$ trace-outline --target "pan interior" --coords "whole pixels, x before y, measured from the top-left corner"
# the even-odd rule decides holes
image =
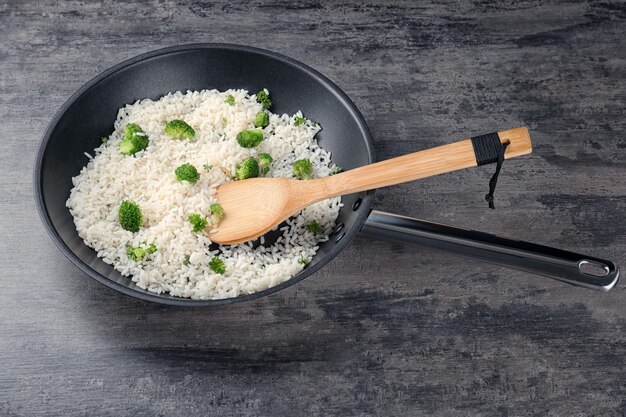
[[[97,257],[95,251],[85,245],[77,233],[71,216],[65,204],[72,186],[71,180],[88,161],[83,152],[92,152],[100,143],[100,137],[110,135],[118,109],[128,103],[145,98],[157,99],[170,92],[191,90],[241,88],[254,92],[266,87],[270,91],[274,113],[293,113],[300,109],[310,119],[321,124],[322,130],[317,136],[321,146],[332,153],[333,162],[348,170],[373,162],[373,155],[370,137],[362,117],[349,99],[337,87],[315,71],[293,60],[262,50],[231,45],[191,45],[157,51],[129,60],[107,71],[83,87],[64,105],[50,125],[44,137],[35,174],[36,185],[41,214],[55,242],[74,263],[94,278],[127,294],[150,300],[172,304],[202,305],[238,301],[270,293],[292,284],[318,270],[348,243],[361,226],[366,216],[372,193],[361,193],[342,197],[344,205],[336,222],[344,227],[323,244],[309,266],[297,276],[283,284],[250,296],[239,297],[220,302],[198,301],[151,293],[137,287],[129,277],[124,277]],[[358,209],[352,209],[358,199],[362,201]]]

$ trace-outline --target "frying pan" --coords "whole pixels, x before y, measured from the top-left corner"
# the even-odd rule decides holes
[[[122,293],[153,302],[185,306],[201,306],[227,304],[251,300],[274,293],[294,284],[313,274],[333,259],[361,231],[372,237],[416,243],[553,278],[589,288],[608,290],[614,286],[619,277],[618,268],[610,261],[529,243],[511,240],[475,231],[465,230],[371,210],[373,190],[342,197],[344,203],[329,241],[322,243],[317,254],[303,271],[284,283],[257,293],[221,300],[194,300],[152,293],[137,287],[130,277],[123,276],[96,256],[96,252],[85,245],[78,235],[71,216],[65,204],[72,186],[72,179],[88,161],[83,152],[90,152],[100,144],[99,138],[110,134],[119,108],[142,98],[156,99],[172,91],[241,88],[254,92],[266,87],[271,93],[274,113],[291,113],[300,110],[324,128],[318,135],[319,144],[332,153],[333,161],[345,169],[351,169],[374,162],[374,150],[371,137],[363,117],[348,96],[323,75],[295,60],[266,50],[230,44],[193,44],[162,49],[127,60],[105,71],[79,89],[58,111],[45,132],[38,154],[34,173],[35,193],[40,216],[53,241],[70,261],[92,278]]]

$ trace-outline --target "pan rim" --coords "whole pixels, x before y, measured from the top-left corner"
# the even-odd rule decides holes
[[[223,43],[193,43],[167,47],[147,52],[125,60],[103,71],[84,84],[69,97],[57,111],[45,129],[37,154],[33,173],[34,193],[38,213],[48,234],[55,245],[68,260],[88,276],[114,290],[137,299],[168,305],[192,307],[202,307],[232,304],[254,300],[280,291],[299,282],[318,271],[327,264],[352,241],[367,219],[374,194],[374,190],[367,191],[363,197],[359,211],[352,227],[347,230],[341,240],[315,264],[279,285],[254,293],[231,298],[212,300],[197,300],[158,294],[132,288],[112,280],[96,271],[88,265],[69,248],[51,221],[43,194],[43,186],[42,165],[52,134],[62,117],[77,100],[100,82],[124,69],[154,58],[181,52],[209,49],[222,49],[233,51],[249,52],[266,56],[294,67],[308,74],[334,94],[343,104],[356,122],[364,139],[369,163],[375,162],[375,154],[372,138],[364,118],[352,100],[334,83],[320,72],[297,60],[269,50],[237,44]]]

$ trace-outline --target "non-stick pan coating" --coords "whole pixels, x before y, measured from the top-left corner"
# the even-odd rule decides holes
[[[320,123],[323,130],[317,135],[321,146],[332,152],[333,161],[348,170],[374,161],[372,141],[365,122],[351,100],[334,84],[316,71],[292,59],[260,49],[226,44],[196,44],[163,49],[128,60],[106,71],[89,82],[73,95],[58,112],[45,132],[36,164],[34,181],[38,207],[46,228],[61,251],[84,272],[101,282],[123,293],[147,300],[169,304],[198,306],[230,303],[252,299],[272,293],[298,282],[321,268],[349,243],[362,226],[368,214],[373,192],[361,193],[343,197],[344,205],[336,223],[344,225],[343,229],[333,234],[328,242],[322,244],[318,253],[304,271],[281,285],[250,295],[224,300],[202,301],[155,294],[139,288],[128,277],[124,277],[97,257],[95,251],[86,246],[77,233],[71,216],[65,204],[72,186],[71,180],[88,161],[83,152],[92,152],[100,143],[100,137],[110,135],[119,107],[143,98],[156,99],[170,92],[188,90],[242,88],[255,92],[265,87],[270,91],[273,103],[272,112],[293,114],[300,109],[309,118]],[[353,211],[354,204],[360,198],[362,203]]]

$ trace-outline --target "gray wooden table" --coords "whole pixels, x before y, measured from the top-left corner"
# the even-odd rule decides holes
[[[209,309],[183,309],[150,304],[123,296],[87,278],[55,249],[38,219],[33,197],[32,168],[42,132],[58,107],[84,82],[118,61],[161,47],[192,42],[232,42],[268,48],[307,63],[331,78],[354,100],[371,127],[380,160],[476,134],[523,125],[530,127],[536,148],[532,156],[506,162],[496,196],[498,210],[487,210],[483,197],[492,168],[473,169],[377,191],[375,208],[598,255],[626,266],[626,86],[626,5],[622,2],[475,2],[371,2],[349,1],[294,3],[279,0],[246,4],[177,0],[111,2],[2,0],[0,4],[0,231],[0,416],[60,415],[64,416],[403,415],[575,415],[622,416],[626,413],[626,296],[623,284],[610,293],[599,293],[421,248],[358,239],[322,272],[279,294],[246,304]]]

